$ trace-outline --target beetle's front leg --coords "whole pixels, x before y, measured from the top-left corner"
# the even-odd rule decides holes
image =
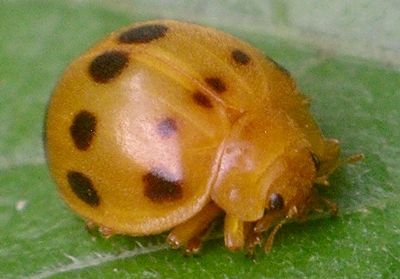
[[[201,242],[203,237],[207,231],[212,221],[213,221],[222,213],[222,209],[220,209],[214,202],[210,202],[198,213],[196,215],[185,222],[174,227],[167,237],[167,241],[172,248],[177,249],[181,247],[186,247],[186,252],[191,253],[196,253],[200,248]]]

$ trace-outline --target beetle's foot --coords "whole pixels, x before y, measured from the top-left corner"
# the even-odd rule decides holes
[[[90,233],[92,233],[97,227],[96,223],[91,220],[87,219],[85,219],[85,229]]]
[[[338,207],[336,203],[331,200],[327,198],[321,197],[317,197],[319,198],[316,198],[312,205],[310,207],[310,212],[315,212],[318,214],[324,214],[328,213],[331,216],[337,216],[338,212]],[[309,219],[307,215],[304,219],[305,220]]]
[[[209,202],[201,211],[191,218],[185,222],[174,227],[167,237],[167,241],[173,249],[177,249],[185,246],[186,253],[196,253],[200,250],[202,239],[208,230],[211,224],[222,212],[220,208],[212,202]]]
[[[98,229],[99,233],[101,234],[103,238],[107,239],[114,235],[115,233],[112,231],[113,230],[105,226],[101,226],[101,224]]]
[[[229,214],[225,214],[224,227],[224,239],[225,245],[229,250],[234,251],[240,250],[244,247],[245,241],[245,237],[247,228],[245,228],[245,222],[234,216]]]
[[[185,246],[185,254],[188,255],[193,255],[198,254],[202,247],[204,237],[206,236],[209,231],[211,226],[208,226],[198,235],[194,237],[187,242]]]
[[[254,229],[254,225],[256,224],[251,224],[253,225],[251,230],[249,232],[246,242],[246,255],[250,257],[251,257],[254,255],[255,249],[258,247],[256,246],[261,246],[263,240],[262,233],[255,232]]]
[[[327,187],[328,186],[329,186],[328,176],[327,175],[323,175],[318,177],[314,180],[314,182],[315,184]]]

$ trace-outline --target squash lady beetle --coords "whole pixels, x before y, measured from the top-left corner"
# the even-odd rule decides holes
[[[123,234],[134,236],[156,234],[170,230],[167,240],[173,248],[183,247],[192,253],[199,250],[202,238],[212,222],[219,216],[224,216],[224,243],[229,250],[252,249],[260,240],[263,232],[270,231],[264,249],[269,250],[276,232],[287,221],[305,219],[312,210],[321,208],[325,201],[334,209],[335,205],[320,197],[315,188],[315,184],[327,184],[328,177],[340,163],[338,140],[324,138],[309,111],[309,101],[298,90],[292,77],[284,68],[248,44],[228,34],[203,26],[170,20],[158,20],[133,25],[114,32],[74,61],[65,71],[52,95],[47,112],[45,144],[49,168],[61,195],[69,206],[91,224],[96,224],[104,235]],[[357,161],[361,156],[354,156],[346,161]]]

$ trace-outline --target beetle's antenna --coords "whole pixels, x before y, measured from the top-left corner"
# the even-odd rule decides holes
[[[314,183],[319,185],[328,186],[329,186],[329,182],[328,179],[329,175],[335,171],[338,168],[344,165],[349,164],[353,164],[364,159],[364,155],[362,153],[358,153],[349,156],[343,159],[337,161],[335,164],[331,166],[325,174],[318,177],[314,180]]]
[[[298,217],[300,213],[297,207],[295,206],[294,206],[290,208],[286,216],[275,226],[274,227],[272,231],[269,235],[266,242],[265,241],[264,250],[265,252],[269,252],[271,250],[276,233],[280,230],[283,225],[294,218]]]
[[[353,164],[364,159],[365,157],[363,153],[358,153],[349,156],[339,161],[337,167],[347,164]]]
[[[351,155],[343,159],[338,160],[334,166],[332,168],[328,174],[330,174],[335,170],[340,167],[347,164],[353,164],[364,159],[364,155],[361,153],[357,153],[352,155]]]
[[[265,241],[264,250],[266,252],[270,252],[272,248],[273,242],[276,234],[281,228],[289,219],[286,217],[287,218],[282,219],[273,229],[271,233],[269,235],[266,242]]]

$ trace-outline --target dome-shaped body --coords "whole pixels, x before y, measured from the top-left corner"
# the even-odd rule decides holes
[[[162,20],[136,24],[114,32],[74,61],[66,70],[52,96],[48,109],[46,127],[46,145],[49,167],[62,196],[73,209],[88,220],[117,233],[140,235],[159,233],[191,220],[198,214],[207,216],[207,208],[212,202],[213,219],[221,209],[227,213],[226,230],[234,223],[255,222],[261,220],[266,209],[282,212],[279,218],[293,214],[293,209],[307,208],[312,195],[312,185],[316,179],[330,173],[337,160],[339,147],[335,141],[325,141],[308,110],[308,101],[298,92],[291,76],[273,60],[266,58],[256,49],[232,36],[203,26],[175,21]]]

